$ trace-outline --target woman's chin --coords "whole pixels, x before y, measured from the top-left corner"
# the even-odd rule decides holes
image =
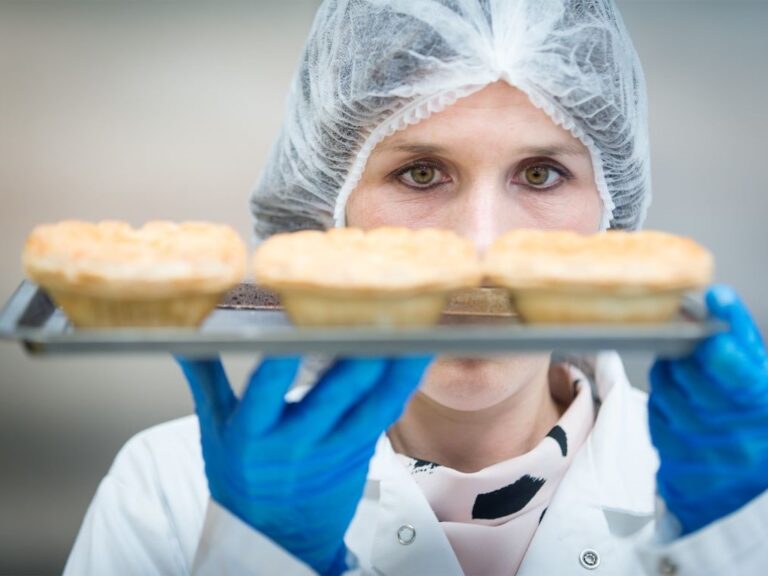
[[[536,384],[541,377],[546,378],[550,359],[550,354],[499,356],[484,358],[439,357],[431,364],[419,391],[432,401],[446,408],[459,411],[480,411],[499,405],[532,384]]]

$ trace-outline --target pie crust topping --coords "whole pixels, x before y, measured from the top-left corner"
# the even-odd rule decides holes
[[[509,287],[574,288],[595,288],[620,291],[639,289],[650,290],[675,290],[701,287],[710,281],[713,273],[713,259],[708,251],[690,239],[659,231],[643,231],[637,232],[611,231],[588,235],[564,231],[514,230],[500,237],[489,250],[485,259],[485,272],[492,281]]]
[[[150,222],[136,230],[124,222],[106,221],[94,224],[80,221],[65,221],[36,227],[28,237],[22,258],[27,276],[43,287],[76,327],[104,327],[197,326],[211,312],[223,294],[243,279],[247,259],[245,247],[236,232],[227,226],[198,222],[176,223],[161,221]]]
[[[228,226],[199,222],[174,223],[165,221],[152,221],[137,229],[123,222],[109,221],[94,223],[78,221],[64,221],[59,223],[37,226],[29,236],[23,254],[23,263],[29,278],[48,288],[59,289],[106,298],[144,298],[180,295],[186,293],[207,293],[224,291],[243,280],[247,259],[245,246],[236,232]]]
[[[470,242],[447,230],[383,227],[368,231],[352,228],[339,228],[326,231],[305,231],[275,235],[264,242],[256,252],[254,271],[258,283],[272,288],[303,288],[336,289],[379,293],[428,290],[432,289],[449,290],[473,286],[479,283],[481,272],[474,246]]]
[[[484,263],[487,278],[494,284],[508,288],[515,309],[525,321],[548,323],[633,323],[664,322],[672,319],[679,311],[685,291],[703,287],[713,276],[713,259],[709,252],[689,239],[658,231],[627,232],[612,231],[589,235],[561,231],[517,230],[508,233],[497,240],[487,253]]]

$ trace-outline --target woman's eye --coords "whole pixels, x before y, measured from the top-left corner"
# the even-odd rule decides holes
[[[407,168],[399,176],[400,180],[405,184],[411,187],[418,188],[428,188],[442,182],[444,177],[441,171],[435,167],[428,165],[418,165]]]
[[[544,189],[552,187],[560,182],[563,178],[563,174],[556,169],[552,167],[544,165],[532,165],[524,170],[523,175],[525,185],[535,188]]]

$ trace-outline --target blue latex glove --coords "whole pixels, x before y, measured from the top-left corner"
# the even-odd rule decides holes
[[[429,361],[425,358],[346,360],[335,363],[299,403],[286,403],[283,398],[293,382],[299,366],[299,359],[272,358],[263,361],[252,374],[241,400],[233,394],[220,360],[179,360],[192,392],[200,424],[205,469],[212,498],[238,517],[322,574],[339,574],[346,569],[346,549],[343,539],[363,492],[369,463],[378,438],[400,415],[409,397],[416,388]]]
[[[690,356],[675,360],[657,360],[650,372],[651,387],[649,418],[651,437],[660,454],[661,463],[657,476],[658,490],[669,510],[681,523],[683,534],[695,531],[743,506],[768,488],[768,355],[758,330],[745,307],[730,287],[713,285],[707,293],[706,302],[711,315],[729,324],[730,328],[727,332],[713,336],[700,343]]]

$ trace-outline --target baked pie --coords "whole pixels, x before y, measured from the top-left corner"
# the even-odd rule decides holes
[[[137,230],[124,222],[108,221],[93,223],[74,221],[37,226],[27,239],[23,254],[23,265],[29,278],[43,287],[63,310],[74,325],[82,327],[153,326],[195,326],[201,322],[227,290],[242,281],[247,261],[246,249],[238,234],[228,226],[199,222],[176,223],[161,221],[149,222]]]
[[[297,325],[312,326],[356,325],[405,326],[429,325],[437,321],[450,294],[454,291],[479,285],[481,273],[476,251],[472,243],[447,230],[384,227],[365,231],[353,228],[339,228],[326,231],[304,231],[273,235],[259,247],[254,258],[254,275],[259,284],[277,292],[290,319]]]
[[[708,251],[690,239],[656,231],[625,232],[611,231],[590,235],[562,231],[514,230],[500,237],[489,249],[484,260],[484,269],[489,281],[509,289],[515,307],[524,320],[532,322],[559,323],[590,322],[651,322],[668,320],[676,314],[680,307],[682,295],[687,291],[704,287],[711,280],[713,273],[713,258]]]

